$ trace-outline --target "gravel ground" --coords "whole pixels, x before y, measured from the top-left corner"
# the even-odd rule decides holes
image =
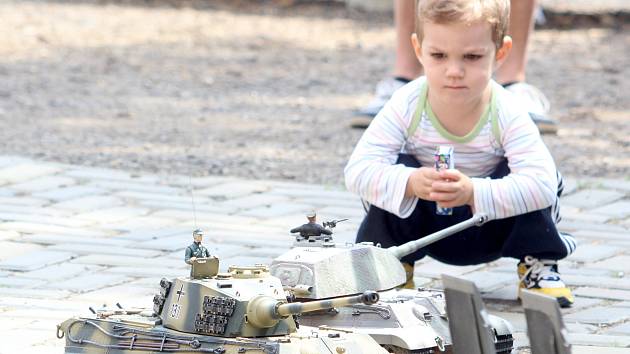
[[[339,3],[324,2],[306,3],[290,1],[261,2],[235,1],[14,1],[0,2],[0,119],[5,129],[0,130],[0,154],[14,154],[68,163],[165,173],[238,176],[257,179],[279,179],[331,184],[342,183],[342,169],[362,131],[347,127],[353,111],[370,99],[374,84],[387,74],[393,60],[394,34],[390,16],[349,11]],[[542,89],[551,99],[554,115],[561,123],[559,135],[544,137],[562,171],[567,175],[628,178],[630,169],[630,82],[624,78],[630,77],[630,38],[627,23],[608,28],[542,29],[534,33],[530,54],[529,81]]]

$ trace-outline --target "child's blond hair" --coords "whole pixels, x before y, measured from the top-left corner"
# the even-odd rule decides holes
[[[460,22],[470,23],[478,21],[484,21],[490,24],[492,28],[492,39],[497,49],[501,47],[509,25],[510,4],[509,0],[419,0],[417,5],[416,32],[419,40],[422,41],[423,35],[423,23],[430,22],[440,24],[444,24]]]

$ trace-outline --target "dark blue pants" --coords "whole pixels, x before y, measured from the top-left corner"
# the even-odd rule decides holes
[[[510,257],[521,259],[528,255],[542,259],[561,259],[567,256],[568,251],[557,231],[550,208],[544,209],[503,219],[489,221],[480,227],[473,226],[430,245],[405,257],[401,260],[411,264],[427,255],[444,263],[455,265],[469,265],[489,262],[504,257]],[[356,241],[361,242],[367,241],[381,244],[385,248],[418,239],[472,217],[471,209],[467,206],[455,207],[451,216],[436,215],[436,202],[419,200],[415,209],[409,217],[404,219],[377,207],[371,206],[359,229]],[[420,167],[420,163],[413,156],[401,154],[397,162],[410,167]],[[490,178],[495,179],[505,176],[510,172],[506,160],[499,165]]]

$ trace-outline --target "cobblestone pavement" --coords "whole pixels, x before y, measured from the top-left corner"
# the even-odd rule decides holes
[[[69,316],[87,314],[88,307],[119,303],[127,307],[151,305],[160,278],[180,276],[189,272],[182,256],[195,227],[205,228],[207,235],[205,242],[213,253],[221,256],[222,266],[267,263],[290,247],[292,240],[287,229],[303,223],[305,211],[315,209],[323,220],[330,218],[350,218],[349,222],[340,224],[335,235],[338,242],[351,241],[363,214],[358,198],[340,187],[219,177],[190,177],[183,175],[155,175],[44,162],[9,156],[0,157],[0,353],[63,353],[63,341],[55,338],[55,326]],[[584,179],[569,178],[567,191],[563,199],[563,230],[573,232],[581,244],[576,253],[560,263],[563,277],[574,289],[576,305],[563,312],[576,352],[617,353],[630,352],[630,336],[630,262],[630,180]],[[446,266],[433,261],[424,261],[416,267],[416,283],[438,287],[437,279],[443,272],[476,281],[491,311],[509,320],[514,326],[521,352],[526,353],[525,319],[516,298],[515,260],[505,259],[486,265],[463,267]],[[194,192],[195,212],[192,207],[191,188]]]

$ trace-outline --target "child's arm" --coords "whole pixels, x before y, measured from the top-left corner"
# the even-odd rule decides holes
[[[402,217],[408,217],[416,206],[417,199],[406,194],[408,180],[411,174],[418,169],[395,163],[406,139],[406,130],[415,109],[415,102],[409,102],[409,96],[404,94],[395,94],[374,119],[357,144],[344,170],[346,186],[351,191],[358,194],[371,204]]]
[[[502,129],[502,144],[510,171],[508,175],[499,179],[479,178],[471,178],[474,186],[474,204],[477,212],[484,212],[492,219],[498,219],[526,213],[551,206],[557,196],[557,187],[556,168],[552,157],[542,140],[536,127],[525,111],[518,117],[507,121]]]

